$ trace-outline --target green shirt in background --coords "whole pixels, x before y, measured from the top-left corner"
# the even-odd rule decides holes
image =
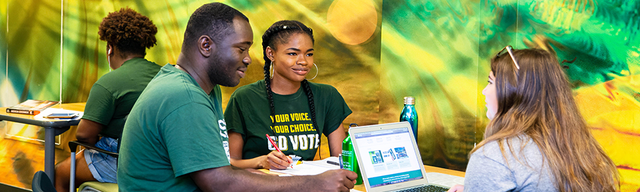
[[[229,165],[228,138],[222,112],[220,88],[217,84],[208,96],[191,76],[167,63],[160,71],[143,92],[131,111],[124,128],[118,163],[118,184],[121,191],[198,191],[199,189],[188,174],[196,171]]]
[[[295,94],[285,95],[273,94],[275,109],[275,129],[270,128],[272,126],[264,79],[254,83],[238,88],[232,95],[225,111],[225,118],[228,123],[229,130],[241,134],[244,141],[243,158],[248,159],[268,154],[275,149],[266,138],[265,134],[269,134],[284,154],[289,155],[293,154],[301,156],[303,160],[313,160],[320,143],[320,133],[328,135],[337,129],[346,117],[352,113],[341,95],[332,85],[309,83],[314,96],[314,101],[316,113],[317,128],[312,126],[311,115],[307,96],[304,92],[302,86]]]
[[[123,63],[121,67],[102,76],[92,87],[87,101],[82,119],[90,120],[104,125],[106,127],[99,133],[103,136],[115,138],[120,138],[125,121],[117,121],[127,116],[143,90],[159,71],[161,66],[155,63],[149,61],[143,58],[133,58]]]

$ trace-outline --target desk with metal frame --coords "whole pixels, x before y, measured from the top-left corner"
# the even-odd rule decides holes
[[[38,126],[45,128],[45,166],[45,172],[55,184],[55,136],[63,133],[68,130],[71,126],[78,125],[81,119],[60,120],[50,119],[36,119],[34,115],[30,115],[11,113],[6,112],[6,107],[2,107],[0,110],[0,122],[2,120],[20,123]],[[67,104],[58,104],[50,108],[66,109],[67,110],[84,111],[84,107],[85,103],[71,103]]]

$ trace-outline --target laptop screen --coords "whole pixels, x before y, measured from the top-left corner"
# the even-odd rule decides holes
[[[409,127],[400,128],[377,130],[358,133],[353,134],[357,143],[357,147],[356,151],[362,161],[357,162],[361,165],[361,171],[366,173],[369,184],[371,188],[420,179],[424,178],[421,169],[422,163],[418,161],[412,139]]]

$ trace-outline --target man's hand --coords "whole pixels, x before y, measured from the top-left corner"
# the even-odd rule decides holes
[[[463,192],[464,190],[464,186],[462,185],[454,185],[454,186],[450,188],[447,192]]]
[[[357,178],[357,174],[351,171],[339,169],[335,170],[330,170],[316,176],[316,177],[312,182],[314,187],[309,188],[315,191],[348,191],[354,187],[355,181]]]
[[[275,151],[273,151],[268,154],[266,159],[265,159],[260,163],[264,169],[278,169],[282,170],[287,168],[288,167],[289,167],[292,162],[291,157],[287,156],[281,152]]]

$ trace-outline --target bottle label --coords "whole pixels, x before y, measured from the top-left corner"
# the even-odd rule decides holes
[[[363,183],[362,178],[361,172],[360,172],[355,154],[355,152],[351,150],[343,150],[342,153],[342,169],[353,171],[357,173],[358,177],[356,181],[356,185],[359,185]]]
[[[343,150],[342,152],[343,168],[344,169],[352,171],[354,171],[353,168],[352,162],[353,160],[351,159],[355,158],[352,151]]]

